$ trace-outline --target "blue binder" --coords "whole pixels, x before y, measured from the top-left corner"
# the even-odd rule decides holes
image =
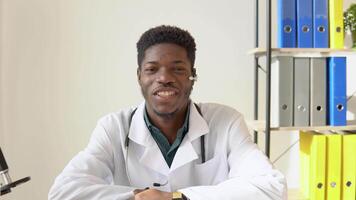
[[[335,126],[341,126],[346,125],[346,114],[347,108],[346,99],[346,57],[329,57],[328,60],[328,115],[327,113],[328,119],[328,124]]]
[[[328,48],[329,46],[329,36],[328,15],[328,0],[313,0],[313,22],[314,20],[313,27],[313,47],[316,48]]]
[[[297,38],[296,31],[296,0],[278,0],[277,5],[278,3],[278,21],[278,48],[288,48],[286,47],[292,48],[296,47],[296,36]]]
[[[312,48],[313,46],[313,21],[312,17],[313,13],[312,6],[313,8],[313,1],[311,0],[297,0],[297,46],[301,48]]]

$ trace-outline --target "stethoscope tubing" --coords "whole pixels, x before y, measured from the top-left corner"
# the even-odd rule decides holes
[[[128,167],[128,163],[129,145],[130,141],[129,136],[129,132],[131,125],[132,119],[137,109],[138,108],[135,108],[130,115],[128,126],[128,134],[126,135],[125,142],[125,147],[126,151],[125,154],[126,154],[125,159],[125,168],[127,176],[129,183],[129,185],[133,185],[131,184],[132,182],[129,174]],[[200,144],[201,150],[201,155],[202,163],[205,163],[206,158],[205,157],[205,135],[202,135],[200,138],[201,146]],[[160,187],[165,185],[169,183],[168,182],[167,180],[166,182],[162,184],[158,183],[153,183],[152,186],[155,187]],[[198,105],[194,103],[195,106],[200,115],[202,116],[201,110],[200,109]]]

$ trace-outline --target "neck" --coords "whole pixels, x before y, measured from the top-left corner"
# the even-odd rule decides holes
[[[147,109],[147,113],[150,119],[151,123],[161,130],[171,144],[173,143],[176,137],[178,130],[182,127],[184,123],[187,110],[189,103],[183,108],[173,113],[167,114],[162,114],[154,112],[155,111],[151,112]]]

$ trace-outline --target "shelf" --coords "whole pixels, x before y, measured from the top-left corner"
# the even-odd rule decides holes
[[[272,57],[279,56],[283,56],[304,57],[324,57],[339,56],[343,56],[356,55],[356,51],[352,49],[340,49],[320,48],[272,48]],[[248,52],[248,54],[253,55],[260,57],[265,56],[266,52],[267,51],[263,48],[256,48]]]
[[[328,130],[335,131],[356,131],[356,126],[355,124],[351,125],[352,124],[345,126],[316,126],[310,127],[312,126],[304,127],[271,127],[270,131],[297,131],[301,130],[310,131],[314,130],[317,131],[330,131]],[[265,121],[248,121],[247,123],[249,127],[250,128],[255,131],[260,132],[266,131],[265,130]]]
[[[299,189],[288,189],[288,200],[308,200],[307,198],[303,197],[303,196]]]

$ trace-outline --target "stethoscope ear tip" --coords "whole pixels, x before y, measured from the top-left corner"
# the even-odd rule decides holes
[[[125,139],[125,147],[127,148],[129,145],[129,139],[128,134]]]

